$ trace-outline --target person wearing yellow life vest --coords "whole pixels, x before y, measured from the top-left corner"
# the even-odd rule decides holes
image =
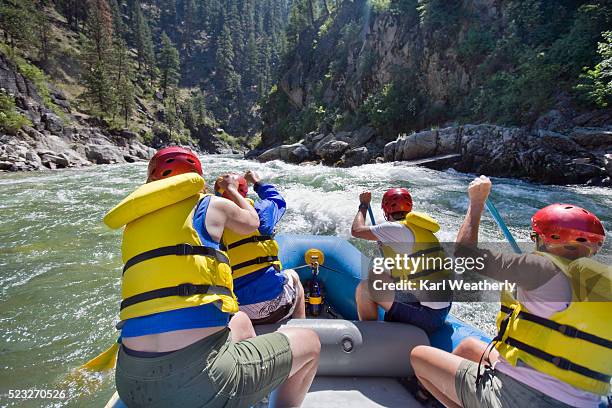
[[[502,292],[501,309],[497,318],[497,334],[490,346],[473,338],[466,339],[451,353],[426,346],[415,347],[411,354],[411,362],[417,378],[440,402],[449,407],[517,407],[526,406],[553,407],[598,407],[602,397],[611,394],[612,358],[612,326],[609,321],[612,310],[612,268],[591,259],[603,246],[605,231],[601,222],[594,214],[573,204],[552,204],[537,211],[531,219],[532,235],[536,249],[533,253],[520,255],[477,249],[480,220],[492,183],[484,175],[470,182],[468,211],[458,234],[456,256],[485,257],[484,269],[478,273],[491,278],[517,283],[516,294]]]
[[[318,367],[320,343],[317,334],[310,330],[282,329],[275,333],[256,337],[248,316],[238,311],[228,256],[219,243],[224,229],[248,235],[260,226],[255,209],[237,192],[238,180],[235,176],[225,176],[219,183],[234,200],[225,200],[206,193],[200,160],[192,151],[179,147],[170,147],[158,151],[149,163],[147,183],[136,189],[106,215],[104,222],[113,229],[124,227],[122,247],[123,269],[122,275],[120,315],[121,341],[116,370],[116,388],[123,402],[130,407],[218,407],[223,406],[246,407],[254,405],[272,392],[271,406],[300,406]]]
[[[354,219],[351,232],[353,237],[380,242],[385,258],[395,258],[398,254],[408,259],[421,257],[425,259],[444,258],[444,251],[434,233],[440,229],[437,222],[425,214],[412,211],[413,204],[411,195],[406,188],[392,188],[385,193],[382,200],[382,208],[387,222],[372,226],[365,225],[365,219],[371,200],[371,192],[361,192],[359,209]],[[446,295],[441,299],[429,299],[416,291],[395,291],[389,299],[373,295],[376,288],[370,279],[361,281],[356,290],[356,302],[360,320],[378,320],[378,305],[385,310],[385,321],[399,322],[415,325],[430,333],[438,329],[443,325],[451,307],[450,297]],[[401,269],[396,266],[389,273],[394,280],[404,280],[417,282],[422,279],[431,281],[445,277],[445,271],[435,266]],[[380,278],[392,279],[381,273]],[[424,261],[419,265],[427,265]]]
[[[234,281],[234,291],[238,299],[240,310],[246,313],[254,324],[270,324],[290,318],[305,318],[304,290],[297,273],[293,270],[283,269],[278,256],[279,247],[274,237],[276,226],[286,211],[286,201],[272,184],[262,182],[260,177],[256,172],[248,170],[243,177],[238,175],[239,183],[238,192],[246,199],[249,184],[253,185],[253,189],[260,196],[257,202],[248,199],[258,214],[260,225],[257,231],[250,234],[243,234],[228,230],[223,232],[222,243],[228,253]],[[216,194],[225,198],[232,199],[221,187],[219,182],[214,184]]]

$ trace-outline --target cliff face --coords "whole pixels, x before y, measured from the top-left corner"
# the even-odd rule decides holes
[[[605,155],[612,150],[612,116],[610,111],[582,103],[574,90],[583,66],[592,66],[597,60],[597,44],[611,14],[608,6],[599,6],[598,12],[580,6],[579,2],[561,1],[557,6],[543,1],[466,0],[454,2],[431,0],[394,0],[384,2],[344,1],[339,8],[302,31],[293,52],[287,56],[277,89],[270,96],[264,110],[264,128],[260,153],[266,148],[299,141],[307,150],[300,148],[297,155],[292,153],[294,147],[268,151],[261,159],[279,158],[291,161],[317,160],[336,165],[352,165],[383,160],[416,160],[447,153],[463,155],[455,167],[463,171],[485,171],[493,175],[523,177],[550,183],[582,183],[607,179]],[[414,131],[420,143],[427,138],[428,128],[447,128],[457,142],[449,149],[420,149],[417,145],[405,142]],[[371,3],[386,3],[385,9],[371,7]]]
[[[391,84],[395,85],[396,103],[405,105],[404,115],[411,118],[409,127],[417,129],[455,117],[458,102],[472,91],[476,77],[483,74],[477,72],[473,63],[465,61],[460,55],[460,44],[465,42],[475,23],[500,29],[506,24],[500,0],[471,0],[462,2],[461,9],[447,27],[424,25],[415,4],[413,9],[392,10],[380,13],[370,10],[369,2],[359,0],[354,2],[344,2],[339,10],[325,22],[320,22],[320,26],[306,29],[300,37],[300,41],[283,69],[278,88],[278,95],[272,95],[265,111],[264,144],[270,145],[291,137],[291,131],[302,130],[282,128],[287,122],[303,120],[304,112],[322,107],[318,125],[324,127],[350,127],[353,123],[334,120],[338,117],[351,117],[353,121],[371,122],[362,111],[369,99],[372,103]],[[389,140],[397,136],[398,131],[409,130],[388,122],[388,130],[379,125],[378,133]]]
[[[149,159],[155,150],[142,144],[135,133],[127,131],[118,131],[112,132],[102,127],[98,127],[96,121],[73,111],[65,94],[51,87],[49,91],[49,98],[57,109],[57,113],[48,107],[35,84],[21,74],[17,68],[4,54],[0,53],[0,91],[14,99],[17,113],[26,117],[30,123],[13,134],[0,134],[0,170],[16,171],[52,169],[83,166],[95,164],[123,163]]]

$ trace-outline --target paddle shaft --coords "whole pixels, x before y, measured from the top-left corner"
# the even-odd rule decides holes
[[[368,212],[369,216],[372,226],[375,226],[376,224],[372,209],[370,205],[368,205]],[[379,252],[381,257],[384,257],[384,253],[382,249],[381,243],[378,241],[377,241]]]
[[[515,253],[521,254],[522,252],[516,241],[509,230],[500,214],[490,199],[487,199],[485,203],[487,209],[498,226],[507,240],[510,244]]]

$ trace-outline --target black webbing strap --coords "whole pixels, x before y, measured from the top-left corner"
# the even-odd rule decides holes
[[[580,330],[572,326],[564,325],[556,322],[524,311],[520,311],[517,316],[518,319],[521,319],[535,323],[560,333],[568,337],[577,338],[612,350],[612,341]],[[501,308],[502,312],[507,313],[511,312],[512,309],[502,305]]]
[[[144,252],[133,257],[127,261],[123,268],[123,274],[131,267],[139,263],[153,258],[172,255],[183,256],[188,256],[192,255],[201,256],[205,256],[213,258],[222,263],[229,264],[229,259],[221,252],[214,248],[203,246],[192,246],[188,244],[180,244],[176,245],[163,247]]]
[[[434,273],[444,271],[444,269],[429,269],[418,272],[419,273],[409,274],[405,275],[405,277],[394,278],[394,281],[401,281],[405,279],[408,280],[413,280],[418,279],[434,274]]]
[[[417,257],[428,254],[441,251],[445,251],[444,250],[441,246],[436,246],[438,247],[433,247],[418,251],[408,255],[407,256],[411,258],[413,257]]]
[[[509,337],[503,341],[509,345],[534,356],[542,360],[546,361],[563,370],[572,371],[595,380],[607,383],[609,383],[612,377],[609,375],[595,371],[583,366],[573,363],[565,358],[553,355],[519,341],[511,337]]]
[[[177,286],[162,288],[138,294],[125,299],[121,303],[120,310],[133,305],[139,303],[154,299],[175,296],[191,296],[197,294],[214,294],[232,296],[231,290],[225,287],[212,285],[197,285],[189,283],[185,283]]]
[[[236,270],[244,268],[253,265],[267,263],[271,262],[275,262],[279,260],[280,259],[276,256],[268,256],[264,257],[261,257],[255,258],[251,260],[240,263],[236,265],[232,266],[232,271],[235,272]]]
[[[243,239],[230,244],[226,246],[223,247],[227,249],[227,250],[231,249],[250,243],[267,241],[274,240],[274,235],[261,235],[257,236],[254,236]]]

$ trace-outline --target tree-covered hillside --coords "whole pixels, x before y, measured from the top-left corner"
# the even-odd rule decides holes
[[[374,126],[379,137],[392,140],[400,133],[453,123],[493,123],[505,125],[531,125],[543,114],[554,108],[582,111],[607,109],[612,101],[612,61],[610,55],[612,32],[612,4],[607,0],[484,0],[356,0],[352,1],[296,0],[290,16],[287,37],[289,48],[283,60],[278,87],[274,88],[264,108],[264,145],[300,140],[306,133],[316,130],[324,133],[355,129],[365,125]]]
[[[232,135],[242,137],[242,143],[255,136],[260,128],[259,100],[269,93],[279,61],[287,46],[285,28],[290,9],[290,0],[0,0],[0,49],[14,61],[26,77],[32,77],[31,71],[35,71],[41,85],[48,81],[66,93],[78,110],[113,127],[129,127],[157,145],[171,141],[194,141],[206,147],[212,134],[234,143],[238,142]]]

